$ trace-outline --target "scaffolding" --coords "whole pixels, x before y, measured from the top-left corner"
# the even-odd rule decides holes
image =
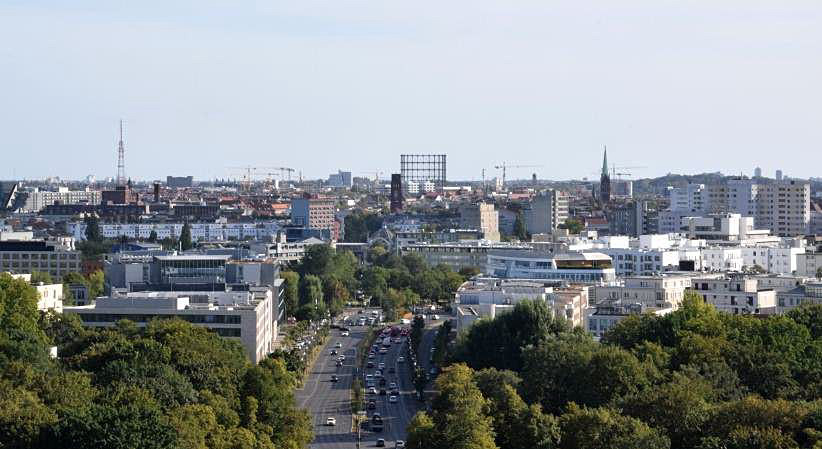
[[[403,154],[401,157],[401,178],[403,183],[407,183],[412,182],[422,184],[429,181],[434,183],[437,192],[443,193],[446,182],[446,154]]]

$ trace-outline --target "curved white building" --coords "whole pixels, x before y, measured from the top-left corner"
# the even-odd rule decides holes
[[[573,253],[554,255],[548,253],[533,251],[490,251],[487,257],[486,273],[491,276],[502,278],[559,280],[580,283],[596,283],[613,281],[616,277],[611,258],[605,254],[593,252],[587,253]]]

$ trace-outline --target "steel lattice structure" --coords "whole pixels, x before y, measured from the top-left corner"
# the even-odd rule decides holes
[[[421,184],[425,182],[430,181],[434,183],[438,192],[443,193],[446,182],[446,154],[403,154],[401,157],[401,174],[403,183],[414,182]]]

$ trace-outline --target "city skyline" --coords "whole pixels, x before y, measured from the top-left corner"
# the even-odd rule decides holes
[[[314,1],[261,6],[245,1],[230,7],[198,2],[119,4],[89,0],[69,7],[48,0],[0,5],[0,35],[7,44],[1,53],[0,85],[6,86],[0,140],[5,162],[0,169],[0,178],[115,176],[118,119],[126,120],[126,175],[147,180],[166,174],[192,174],[199,180],[230,177],[227,167],[250,164],[290,166],[302,171],[305,178],[319,178],[343,168],[363,177],[374,171],[397,172],[401,153],[448,153],[450,179],[479,180],[500,175],[493,167],[502,163],[544,166],[509,172],[509,178],[574,179],[595,178],[603,144],[608,146],[615,165],[648,166],[632,174],[637,178],[719,171],[727,174],[750,173],[758,165],[770,176],[777,168],[794,177],[816,176],[806,158],[819,152],[822,92],[815,85],[822,72],[822,10],[812,2],[792,2],[788,5],[676,5],[645,1],[617,6],[598,1],[559,5],[459,2],[385,6],[357,0],[343,5]]]

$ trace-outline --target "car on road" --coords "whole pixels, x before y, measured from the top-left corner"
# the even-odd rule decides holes
[[[397,440],[395,443],[395,448],[405,448],[405,442],[402,440]]]
[[[337,342],[335,346],[335,348],[342,348],[342,344],[341,342]]]
[[[405,358],[403,356],[399,356],[401,357],[398,357],[397,362],[399,363],[403,363],[405,362]]]
[[[326,425],[329,426],[336,426],[336,418],[332,417],[328,417],[326,421]]]
[[[378,366],[378,367],[380,370],[384,370],[385,366],[385,363],[384,362],[380,362]]]
[[[391,382],[389,385],[389,388],[392,389],[392,390],[397,388],[397,384],[395,382]]]
[[[439,320],[440,318],[440,316],[436,314],[433,315],[433,320]]]
[[[342,331],[340,336],[347,337],[350,335],[349,331]]]
[[[396,403],[398,400],[397,396],[389,396],[389,402],[392,403]]]
[[[332,381],[330,382],[337,382],[339,381],[339,377],[336,375],[332,375],[330,380]]]
[[[345,356],[343,355],[339,355],[338,359],[339,361],[343,361],[345,360]]]
[[[371,361],[370,360],[367,364],[367,368],[372,368],[374,367],[374,363]]]
[[[337,355],[338,353],[335,348],[334,350],[332,350],[330,354],[333,355]]]
[[[342,361],[338,359],[336,362],[336,366],[339,367],[343,366],[343,362]]]
[[[385,440],[381,438],[376,441],[376,447],[385,447]]]
[[[387,395],[387,390],[385,388],[381,388],[379,391],[379,395],[383,396],[386,395]]]
[[[373,400],[372,400],[368,402],[367,407],[368,410],[372,410],[376,409],[376,402]]]
[[[373,359],[375,358],[375,354],[374,353],[370,353],[368,356],[369,359]]]
[[[390,395],[395,396],[399,396],[399,394],[400,394],[398,389],[394,389],[390,391]]]
[[[377,393],[377,391],[375,387],[370,387],[368,391],[368,394],[371,394],[376,395]]]

